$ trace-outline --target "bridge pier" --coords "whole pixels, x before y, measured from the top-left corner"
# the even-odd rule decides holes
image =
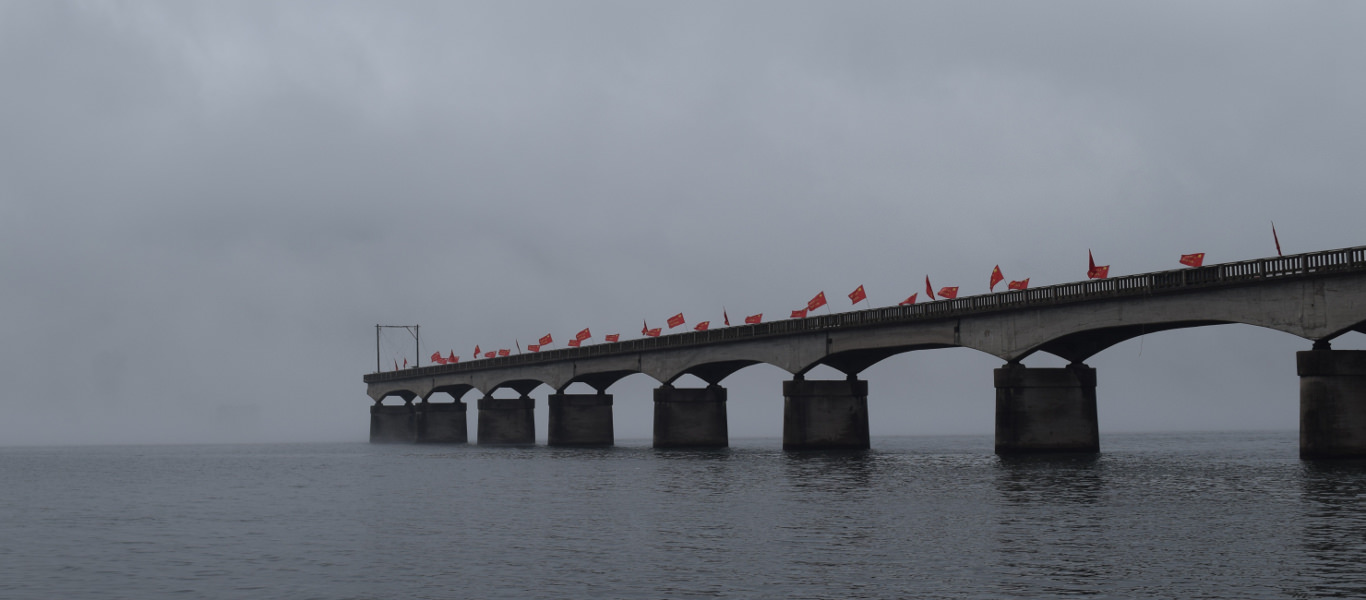
[[[710,385],[705,388],[676,388],[667,384],[654,390],[653,447],[658,448],[728,448],[727,390],[719,385]]]
[[[534,399],[526,395],[513,399],[502,399],[494,398],[490,395],[480,399],[478,403],[477,444],[531,445],[535,443],[534,408]]]
[[[1018,363],[1009,363],[994,371],[996,402],[995,451],[997,455],[1062,452],[1099,452],[1098,422],[1096,400],[1096,369],[1080,363],[1074,363],[1064,368],[1027,368]]]
[[[434,443],[463,444],[468,442],[467,403],[458,400],[451,403],[431,403],[424,401],[416,406],[415,416],[416,430],[415,441],[419,443]]]
[[[1366,351],[1331,350],[1327,348],[1297,352],[1297,370],[1300,377],[1300,455],[1301,459],[1352,458],[1366,457]]]
[[[410,443],[416,440],[417,435],[415,409],[409,397],[403,405],[384,405],[378,402],[370,407],[371,412],[369,442],[374,443]]]
[[[548,446],[610,446],[614,444],[613,416],[613,396],[601,392],[595,394],[567,394],[559,393],[551,394],[548,399]]]
[[[783,450],[797,450],[869,449],[870,445],[869,423],[867,401],[867,382],[851,377],[846,380],[823,381],[799,379],[784,382]]]

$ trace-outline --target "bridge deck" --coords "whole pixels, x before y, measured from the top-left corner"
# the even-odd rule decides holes
[[[436,365],[389,372],[376,372],[364,376],[364,383],[377,383],[448,374],[469,373],[526,365],[551,363],[597,357],[720,344],[838,329],[852,329],[903,323],[932,321],[997,312],[1128,297],[1167,295],[1214,288],[1248,285],[1271,279],[1299,278],[1366,272],[1366,245],[1350,248],[1094,280],[915,304],[871,309],[670,335],[480,360],[450,365]]]

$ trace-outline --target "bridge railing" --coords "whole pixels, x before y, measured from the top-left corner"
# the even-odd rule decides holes
[[[1366,246],[1344,249],[1102,279],[1068,283],[903,306],[886,307],[693,332],[479,360],[470,362],[368,374],[363,379],[368,383],[599,356],[635,353],[654,350],[796,334],[832,329],[855,328],[902,322],[938,319],[972,314],[1118,297],[1172,293],[1190,289],[1243,284],[1269,278],[1293,277],[1333,271],[1366,271]]]

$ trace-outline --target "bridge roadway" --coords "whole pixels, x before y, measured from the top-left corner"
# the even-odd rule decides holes
[[[869,448],[867,384],[856,375],[883,359],[903,352],[951,347],[973,348],[1006,361],[996,371],[996,453],[1098,452],[1095,370],[1083,361],[1110,346],[1150,332],[1237,322],[1286,332],[1312,342],[1312,349],[1296,353],[1301,385],[1301,456],[1307,458],[1366,456],[1366,351],[1331,350],[1330,340],[1350,331],[1366,332],[1366,246],[1359,247],[1080,282],[916,304],[772,322],[365,375],[371,407],[371,441],[467,442],[466,405],[458,399],[474,388],[485,395],[478,402],[478,444],[534,444],[534,401],[528,394],[543,383],[557,391],[549,396],[549,443],[553,445],[609,445],[613,442],[610,385],[631,374],[645,373],[663,384],[654,391],[654,446],[659,447],[726,447],[726,391],[719,383],[738,370],[761,362],[776,366],[793,375],[784,385],[784,449]],[[1040,350],[1071,361],[1063,368],[1025,368],[1020,360]],[[807,380],[804,374],[822,364],[846,374],[846,380]],[[689,373],[708,383],[706,388],[675,388],[672,382]],[[594,388],[597,394],[567,394],[565,389],[578,381]],[[492,394],[503,387],[517,391],[521,397],[501,400]],[[450,394],[454,403],[429,402],[436,393]],[[384,405],[389,397],[401,398],[403,405]]]

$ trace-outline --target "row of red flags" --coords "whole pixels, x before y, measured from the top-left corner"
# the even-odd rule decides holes
[[[826,294],[822,291],[806,303],[804,308],[791,311],[790,318],[806,318],[809,312],[828,305]],[[925,282],[925,293],[931,300],[956,298],[960,288],[956,286],[943,286],[936,292],[926,275]],[[1092,252],[1088,249],[1088,279],[1108,279],[1109,265],[1096,265]],[[1179,263],[1189,267],[1199,267],[1203,265],[1205,253],[1195,253],[1180,255]],[[492,358],[511,355],[510,348],[483,352],[477,344],[472,358]],[[583,328],[566,344],[571,347],[579,347],[592,336],[590,328]],[[433,362],[439,364],[454,364],[460,360],[451,350],[448,357],[436,351],[430,357]],[[528,345],[527,350],[537,352],[554,343],[553,335],[547,334],[538,339],[538,343]],[[867,301],[867,294],[862,284],[848,295],[852,305]],[[993,292],[996,285],[1006,280],[998,264],[993,268],[989,282],[989,289]],[[674,329],[687,323],[683,313],[679,313],[665,320],[669,329]],[[1029,286],[1030,278],[1012,280],[1007,285],[1007,290],[1026,290]],[[647,337],[659,337],[662,333],[662,327],[652,328],[644,321],[641,334]],[[762,324],[763,312],[743,318],[745,324]],[[696,331],[707,331],[711,321],[701,321],[692,328]],[[910,305],[917,302],[918,292],[901,301],[898,305]],[[615,333],[604,336],[605,342],[614,343],[620,341],[620,334]],[[1278,256],[1282,254],[1273,223],[1272,230]],[[723,308],[723,321],[725,326],[731,326],[727,312]],[[520,342],[516,342],[517,348],[521,352]],[[395,359],[395,371],[400,368]],[[407,368],[406,357],[402,368]]]

